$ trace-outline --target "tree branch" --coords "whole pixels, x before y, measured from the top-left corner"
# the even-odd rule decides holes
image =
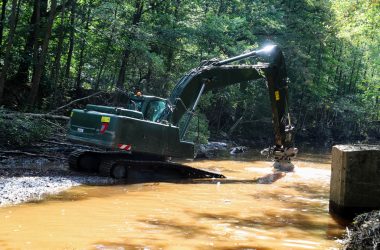
[[[83,100],[85,100],[100,94],[103,93],[104,93],[104,91],[100,91],[98,92],[97,92],[88,96],[74,100],[65,105],[58,108],[54,110],[47,113],[48,114],[56,113],[56,112],[73,104],[79,102]]]

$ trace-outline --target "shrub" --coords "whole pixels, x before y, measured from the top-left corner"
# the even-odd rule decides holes
[[[30,145],[31,143],[45,139],[50,136],[53,131],[51,127],[46,124],[43,120],[30,118],[20,115],[11,118],[7,117],[2,117],[0,112],[0,147],[17,147]]]

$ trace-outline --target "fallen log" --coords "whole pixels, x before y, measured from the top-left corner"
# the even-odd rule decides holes
[[[35,118],[54,119],[59,120],[69,120],[70,118],[70,117],[59,115],[41,114],[27,113],[23,113],[15,112],[13,113],[9,113],[1,114],[0,112],[0,117],[7,118],[14,118],[18,116],[32,117]]]
[[[43,154],[37,154],[23,151],[17,150],[0,150],[0,154],[13,155],[24,155],[32,157],[36,157],[52,159],[65,160],[66,160],[66,158],[58,157],[59,156],[54,156]]]
[[[43,142],[50,144],[54,144],[58,145],[71,147],[76,148],[92,149],[95,147],[92,147],[84,145],[76,144],[65,142],[60,142],[49,140],[43,140]]]

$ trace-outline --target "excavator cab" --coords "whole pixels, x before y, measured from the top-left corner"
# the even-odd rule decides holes
[[[166,107],[166,99],[154,96],[135,95],[130,97],[126,106],[126,109],[130,110],[134,110],[139,112],[143,115],[143,119],[146,120],[154,122],[159,122],[159,117],[160,119],[161,114]]]

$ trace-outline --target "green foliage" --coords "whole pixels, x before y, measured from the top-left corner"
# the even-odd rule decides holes
[[[196,114],[191,121],[187,131],[184,138],[186,141],[190,141],[199,144],[203,144],[207,143],[210,136],[209,128],[208,125],[208,121],[205,115],[203,114]],[[179,126],[181,129],[184,125],[184,122],[187,117],[186,114],[180,122]]]
[[[30,145],[31,143],[40,141],[47,138],[51,135],[53,131],[51,127],[44,122],[39,119],[32,119],[25,117],[20,116],[16,116],[10,119],[8,118],[2,118],[0,115],[0,132],[1,130],[0,139],[0,147],[9,147],[13,148],[17,147]]]
[[[237,0],[226,1],[204,0],[178,1],[141,0],[123,1],[113,0],[97,1],[76,1],[75,10],[67,5],[64,13],[59,12],[55,18],[47,57],[40,86],[36,108],[47,109],[65,104],[71,100],[98,90],[115,90],[120,73],[122,59],[126,57],[125,78],[123,87],[127,90],[137,86],[147,94],[167,97],[180,77],[205,59],[226,58],[267,43],[276,43],[284,50],[290,84],[291,110],[299,137],[304,140],[314,139],[350,140],[379,136],[372,127],[380,121],[380,2],[371,0],[356,1],[346,0],[313,0],[287,1],[269,0],[265,1]],[[270,123],[264,122],[271,118],[267,92],[264,82],[257,81],[208,93],[201,101],[199,108],[203,133],[202,140],[208,140],[208,127],[215,136],[232,133],[233,137],[255,138],[271,134]],[[11,66],[7,74],[6,95],[9,99],[3,104],[16,109],[22,108],[28,95],[35,59],[34,50],[27,52],[25,48],[35,26],[30,23],[35,1],[21,1],[12,53]],[[14,80],[21,65],[25,60],[31,62],[24,83]],[[45,21],[43,18],[39,32],[36,36],[34,48],[38,49],[43,38]],[[72,39],[74,47],[71,64],[68,64],[70,43]],[[9,32],[9,27],[4,25],[3,45]],[[4,24],[8,23],[10,6],[7,5]],[[2,47],[0,62],[4,60],[4,46]],[[74,24],[71,28],[71,17],[74,17]],[[61,40],[62,50],[58,51]],[[67,1],[58,1],[59,5]]]

